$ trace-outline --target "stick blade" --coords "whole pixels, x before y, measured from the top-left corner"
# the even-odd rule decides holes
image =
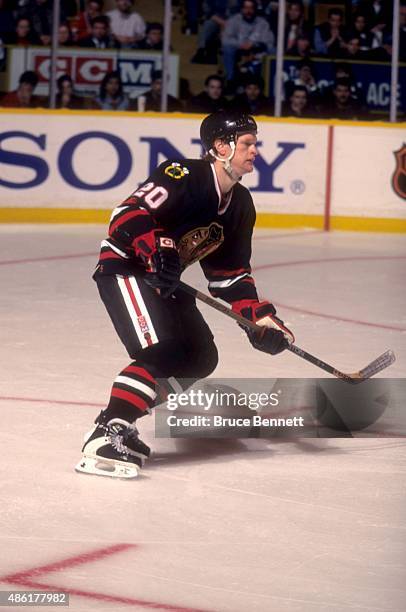
[[[388,350],[374,360],[363,369],[353,375],[356,379],[360,380],[364,380],[369,378],[375,375],[388,367],[393,364],[396,360],[395,354],[392,350]]]

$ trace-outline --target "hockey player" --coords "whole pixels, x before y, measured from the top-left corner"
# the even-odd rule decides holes
[[[207,376],[216,368],[218,356],[212,333],[196,306],[195,300],[178,288],[181,272],[198,260],[208,281],[211,294],[231,304],[233,310],[262,326],[261,333],[246,331],[254,348],[273,354],[281,352],[295,337],[276,316],[276,310],[269,301],[259,301],[250,266],[252,233],[255,221],[255,211],[251,195],[239,182],[244,174],[252,172],[256,154],[257,124],[250,115],[220,111],[210,115],[202,121],[200,135],[206,154],[202,160],[193,159],[169,160],[161,164],[140,187],[112,212],[108,238],[102,241],[99,261],[94,276],[99,292],[116,330],[132,361],[114,379],[109,404],[96,419],[96,427],[88,435],[82,450],[83,456],[76,469],[83,472],[120,477],[135,477],[151,451],[139,438],[135,423],[166,397],[156,379],[186,379],[190,382]]]

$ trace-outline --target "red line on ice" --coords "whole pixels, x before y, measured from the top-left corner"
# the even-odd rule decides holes
[[[61,570],[101,559],[121,551],[126,550],[136,546],[131,544],[117,544],[81,554],[63,560],[36,567],[30,569],[0,577],[0,581],[6,581],[26,579],[30,579],[45,573],[61,571]]]
[[[252,269],[256,272],[273,268],[295,266],[311,264],[319,264],[339,262],[364,261],[377,260],[393,260],[406,259],[406,256],[358,256],[354,257],[344,257],[324,259],[302,260],[286,262],[278,262],[270,264],[259,265]],[[346,318],[339,316],[330,315],[285,305],[282,305],[282,307],[314,316],[357,324],[371,327],[399,331],[406,331],[406,329],[401,327],[361,321],[354,319]],[[31,263],[43,261],[50,261],[86,257],[97,257],[97,253],[84,253],[80,254],[76,254],[55,256],[51,256],[39,258],[0,261],[0,265],[27,263]],[[258,237],[255,239],[260,239],[269,238],[268,237]]]
[[[201,609],[185,607],[149,601],[111,595],[89,591],[67,588],[56,585],[49,585],[45,583],[27,580],[16,583],[20,586],[30,587],[34,589],[43,590],[47,590],[64,592],[81,597],[92,599],[129,605],[133,606],[135,605],[151,609],[164,610],[171,612],[208,612]]]
[[[360,256],[350,258],[346,257],[340,258],[334,258],[319,260],[320,259],[310,260],[303,260],[287,262],[278,262],[271,264],[266,264],[257,266],[252,270],[255,272],[261,271],[266,269],[289,266],[295,266],[309,264],[318,264],[336,262],[343,262],[370,260],[381,260],[406,259],[406,256]],[[298,312],[332,320],[342,321],[365,326],[396,331],[406,331],[406,328],[393,325],[380,324],[371,322],[361,321],[356,319],[348,318],[336,315],[332,315],[301,308],[291,306],[275,302],[275,305]]]
[[[54,261],[68,259],[72,258],[93,257],[97,257],[99,253],[82,253],[76,254],[58,255],[30,258],[12,260],[8,260],[0,261],[0,265],[10,265],[17,264],[32,263],[46,261]]]
[[[113,602],[130,605],[136,605],[151,609],[165,610],[169,612],[207,612],[207,611],[199,609],[156,602],[112,595],[91,591],[87,591],[76,589],[40,582],[33,580],[43,574],[48,574],[54,572],[61,572],[69,568],[83,564],[90,563],[104,559],[109,556],[132,548],[138,548],[138,545],[132,544],[117,544],[85,553],[84,553],[58,561],[0,577],[0,582],[3,582],[37,589],[66,592],[70,594],[96,600]]]

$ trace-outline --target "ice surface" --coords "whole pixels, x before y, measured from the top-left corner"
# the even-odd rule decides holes
[[[139,429],[155,453],[139,480],[126,482],[77,474],[72,470],[79,458],[82,436],[108,398],[111,382],[129,360],[104,311],[91,276],[105,229],[101,226],[20,226],[0,228],[1,320],[1,380],[0,403],[2,418],[0,589],[67,588],[71,593],[71,610],[200,610],[223,612],[267,611],[284,612],[404,611],[406,598],[405,482],[406,456],[403,439],[307,439],[290,442],[251,439],[191,441],[154,439],[154,417],[146,417]],[[294,331],[299,345],[346,372],[360,369],[389,347],[398,356],[389,376],[401,378],[406,375],[405,238],[397,235],[338,233],[308,231],[257,232],[254,244],[254,273],[262,296],[274,300],[280,314]],[[234,322],[203,306],[221,353],[216,377],[321,377],[324,373],[289,353],[273,358],[252,350]],[[186,273],[185,280],[206,291],[206,283],[197,265]]]

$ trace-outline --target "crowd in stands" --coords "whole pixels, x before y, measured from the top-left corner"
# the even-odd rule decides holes
[[[387,61],[391,59],[392,45],[392,0],[344,0],[325,4],[316,0],[291,0],[287,5],[284,38],[284,51],[286,55],[304,57],[315,56],[336,59],[350,59],[355,56],[359,59],[378,61]],[[198,39],[198,48],[192,61],[199,63],[217,63],[219,50],[223,54],[227,78],[232,76],[234,67],[227,65],[230,53],[237,58],[249,50],[256,54],[265,52],[272,53],[275,49],[277,34],[277,10],[278,2],[254,0],[206,0]],[[406,60],[404,22],[401,31],[401,61]],[[319,22],[315,16],[315,9],[324,7],[327,12],[327,19]]]
[[[104,11],[104,0],[88,0],[78,13],[78,7],[85,3],[81,0],[61,0],[61,15],[59,31],[60,45],[65,46],[77,46],[99,48],[112,48],[131,49],[144,48],[162,49],[162,24],[149,24],[148,30],[143,17],[133,9],[134,0],[115,0],[115,6],[113,10]],[[52,28],[52,0],[0,0],[0,39],[3,44],[24,46],[33,45],[50,45]]]
[[[392,0],[344,0],[325,4],[316,0],[291,0],[287,5],[283,45],[285,55],[296,59],[296,67],[284,84],[282,115],[298,117],[330,117],[361,119],[370,118],[364,93],[358,88],[353,77],[349,60],[390,61],[392,52]],[[187,32],[197,33],[197,47],[191,63],[212,65],[212,74],[207,77],[199,94],[186,96],[181,100],[168,96],[168,112],[179,111],[204,114],[223,108],[240,109],[255,115],[274,115],[274,100],[265,94],[265,84],[262,76],[264,56],[276,52],[278,1],[268,0],[207,0],[201,2],[185,1]],[[113,49],[162,51],[163,42],[163,25],[158,22],[146,22],[131,0],[114,0],[115,8],[105,11],[103,0],[61,0],[61,18],[58,33],[59,46],[95,49]],[[57,108],[145,111],[159,111],[162,85],[162,72],[153,70],[150,89],[137,99],[131,99],[124,91],[119,72],[108,72],[101,81],[99,94],[90,99],[79,95],[70,76],[66,74],[58,78]],[[0,43],[21,46],[50,45],[52,26],[52,0],[0,0]],[[25,71],[21,76],[16,91],[6,93],[0,99],[0,105],[26,107],[47,106],[47,100],[35,95],[38,77],[33,71]],[[399,61],[406,61],[406,4],[401,0]],[[331,81],[320,86],[314,60],[319,58],[331,61]]]

